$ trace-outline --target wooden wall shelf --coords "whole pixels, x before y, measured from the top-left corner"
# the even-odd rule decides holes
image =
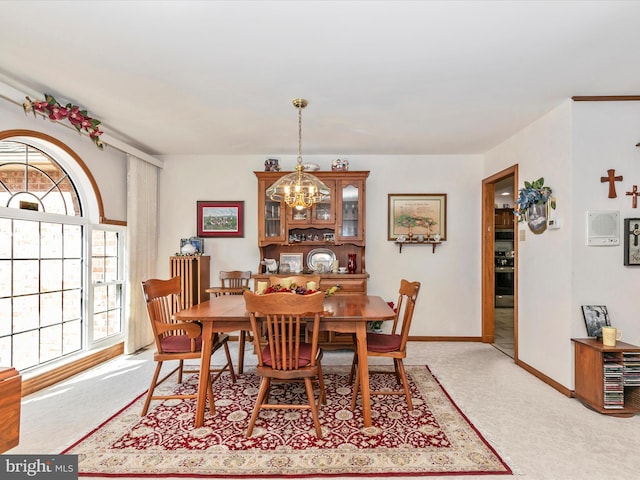
[[[396,241],[395,244],[399,246],[399,253],[402,253],[402,250],[403,246],[424,246],[431,245],[432,247],[432,253],[435,253],[436,246],[441,244],[443,242],[439,241],[438,242],[434,241],[425,241],[421,242],[415,241],[400,242]]]

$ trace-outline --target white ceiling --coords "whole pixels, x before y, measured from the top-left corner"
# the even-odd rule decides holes
[[[303,112],[303,154],[447,154],[484,153],[573,95],[640,95],[640,2],[631,1],[219,1],[4,1],[0,4],[0,78],[11,85],[24,87],[27,91],[53,94],[61,103],[76,102],[102,121],[105,132],[151,154],[294,154],[297,148],[297,113],[290,100],[305,96],[310,104]]]

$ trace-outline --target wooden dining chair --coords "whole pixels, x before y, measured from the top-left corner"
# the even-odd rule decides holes
[[[306,295],[299,295],[285,292],[260,295],[245,291],[244,296],[247,310],[250,314],[254,342],[258,357],[256,372],[261,378],[259,391],[246,434],[247,439],[251,435],[261,409],[303,409],[311,411],[317,437],[321,439],[322,433],[318,412],[321,403],[327,403],[321,365],[322,352],[318,345],[320,318],[324,308],[324,296],[322,292]],[[294,382],[304,381],[308,400],[308,404],[268,403],[271,381]],[[261,348],[260,341],[263,321],[265,326],[267,344]],[[310,341],[305,341],[305,321],[311,333]],[[318,383],[319,391],[317,401],[314,394],[314,383]]]
[[[219,287],[212,287],[205,290],[215,297],[226,295],[242,295],[244,291],[250,289],[249,283],[251,278],[251,271],[245,271],[236,270],[232,271],[220,271],[219,276],[221,284]],[[246,339],[246,331],[240,329],[238,339],[238,363],[237,370],[239,374],[243,374],[244,359]]]
[[[176,322],[173,318],[173,314],[180,310],[181,278],[177,276],[168,280],[152,279],[142,282],[143,291],[154,336],[156,348],[154,360],[157,364],[143,408],[141,416],[146,416],[152,400],[176,399],[181,398],[197,398],[197,393],[185,395],[170,394],[166,395],[154,395],[156,387],[172,375],[177,372],[177,382],[182,383],[183,373],[198,373],[199,369],[185,370],[184,360],[200,360],[202,347],[201,326],[195,322]],[[210,376],[207,386],[207,391],[211,413],[215,412],[213,397],[212,383],[220,377],[225,370],[229,371],[233,383],[235,383],[235,375],[228,347],[228,335],[216,334],[214,339],[212,353],[223,347],[225,351],[227,363],[222,368],[210,370],[215,374],[213,380]],[[158,381],[163,362],[178,360],[178,366]]]
[[[413,410],[410,392],[403,361],[406,356],[406,346],[416,301],[420,288],[420,282],[412,282],[402,279],[400,286],[395,318],[394,317],[391,333],[367,333],[367,355],[371,356],[392,358],[394,362],[394,373],[398,382],[404,389],[395,391],[371,391],[370,395],[404,395],[409,409]],[[359,389],[359,375],[355,374],[358,360],[356,353],[353,360],[351,372],[351,382],[355,376],[351,408],[354,411]],[[371,372],[375,373],[392,373],[390,372]]]

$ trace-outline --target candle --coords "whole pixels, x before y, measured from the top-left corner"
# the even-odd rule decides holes
[[[258,281],[257,294],[263,294],[265,293],[267,288],[268,288],[268,282],[264,281]]]
[[[316,282],[312,281],[308,281],[310,282],[307,282],[307,290],[314,290],[315,292],[317,286]]]
[[[290,288],[292,283],[292,279],[290,278],[283,278],[281,281],[282,286],[288,289]]]

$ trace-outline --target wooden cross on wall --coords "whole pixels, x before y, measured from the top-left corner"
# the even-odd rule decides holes
[[[632,191],[630,192],[626,192],[627,197],[628,196],[632,196],[632,208],[637,208],[637,198],[640,193],[638,190],[637,185],[633,185]]]
[[[615,176],[615,169],[607,169],[608,177],[601,177],[601,183],[609,182],[609,189],[608,198],[616,198],[617,196],[615,188],[615,181],[622,181],[624,176]]]

